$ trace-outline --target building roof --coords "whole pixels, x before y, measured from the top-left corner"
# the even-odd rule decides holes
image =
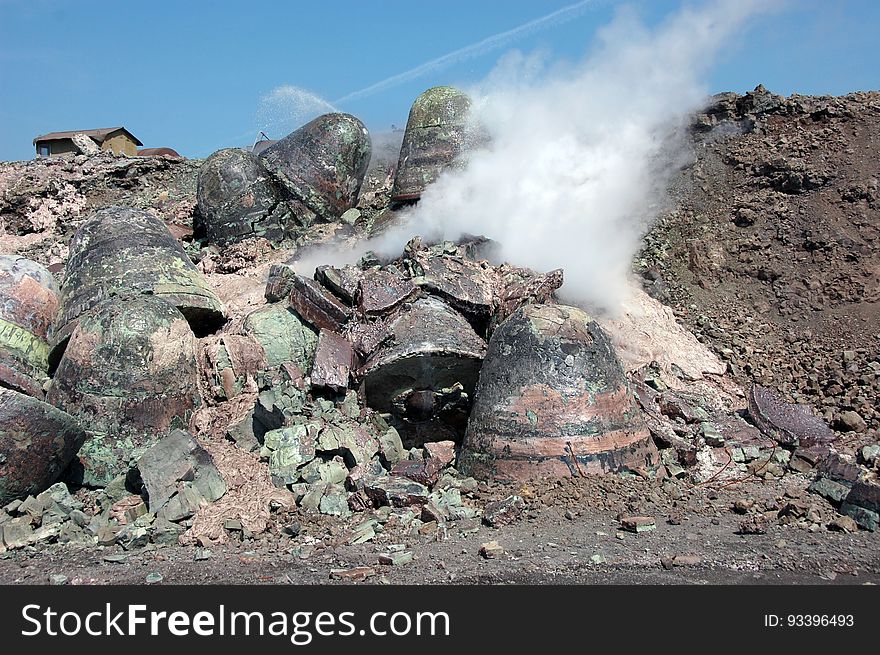
[[[96,129],[53,132],[36,137],[33,141],[34,145],[39,142],[66,139],[70,139],[76,134],[81,133],[91,138],[99,144],[101,144],[111,134],[122,129],[138,146],[144,145],[139,140],[124,127],[120,126],[118,127],[100,128]]]
[[[167,147],[157,147],[153,148],[144,148],[137,151],[137,156],[167,156],[175,158],[182,158],[180,154],[174,149]]]

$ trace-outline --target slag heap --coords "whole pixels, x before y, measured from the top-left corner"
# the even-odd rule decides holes
[[[736,401],[699,385],[702,372],[723,376],[721,364],[677,324],[670,311],[641,294],[641,321],[600,319],[557,302],[563,271],[539,272],[486,260],[489,244],[480,237],[426,245],[416,236],[395,260],[368,253],[358,263],[300,271],[296,257],[270,267],[264,290],[266,303],[228,314],[205,275],[207,252],[248,251],[242,242],[262,240],[268,249],[315,244],[318,231],[354,239],[374,234],[394,221],[398,204],[415,201],[446,167],[455,165],[468,146],[466,95],[440,86],[425,92],[413,105],[393,185],[390,172],[382,192],[369,191],[367,218],[356,207],[370,157],[370,135],[359,120],[347,114],[322,115],[257,155],[241,150],[221,150],[207,159],[199,174],[197,216],[205,235],[199,269],[160,219],[141,210],[113,206],[94,212],[74,235],[60,290],[47,269],[19,257],[0,256],[0,504],[11,502],[0,519],[3,547],[18,547],[49,538],[135,545],[176,542],[191,518],[185,542],[211,543],[230,531],[265,530],[270,503],[342,518],[368,508],[409,507],[427,524],[475,517],[479,511],[461,501],[482,479],[519,481],[619,472],[708,483],[746,474],[761,477],[820,468],[815,488],[866,528],[878,524],[877,485],[859,477],[859,469],[828,455],[833,434],[805,409],[789,405],[769,390],[754,389],[748,400],[752,426],[732,410]],[[58,522],[33,530],[30,513],[80,508],[57,479],[105,490],[105,516]],[[522,511],[523,499],[513,496],[483,516],[492,525],[491,514]],[[215,440],[201,444],[188,430]]]

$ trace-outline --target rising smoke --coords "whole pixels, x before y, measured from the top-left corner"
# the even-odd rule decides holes
[[[613,311],[624,297],[632,258],[643,234],[662,206],[667,181],[680,159],[688,116],[705,102],[707,91],[704,80],[714,57],[757,11],[759,2],[724,0],[696,9],[685,9],[653,31],[646,28],[631,11],[621,11],[613,23],[599,32],[595,50],[576,66],[549,65],[539,57],[509,53],[485,82],[469,92],[474,100],[471,119],[491,136],[489,147],[469,153],[463,169],[447,171],[425,191],[419,204],[408,212],[405,224],[344,257],[352,261],[366,249],[394,256],[415,233],[430,239],[455,239],[464,234],[483,235],[499,243],[505,260],[541,271],[563,267],[566,281],[561,293],[569,302]],[[317,253],[301,266],[307,268],[324,253]]]

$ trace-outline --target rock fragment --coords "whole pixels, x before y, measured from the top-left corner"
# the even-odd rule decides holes
[[[819,444],[826,444],[835,440],[834,432],[819,418],[814,415],[808,406],[788,403],[781,399],[778,394],[770,389],[753,384],[749,393],[749,414],[761,430],[782,445],[810,447]]]
[[[322,329],[319,334],[316,351],[311,373],[311,382],[313,387],[330,389],[338,393],[348,388],[350,372],[354,361],[354,353],[350,342],[338,334],[330,330]]]
[[[8,389],[0,388],[0,507],[16,499],[23,499],[29,495],[36,495],[51,485],[72,460],[86,439],[86,432],[73,416],[33,397]]]
[[[190,495],[189,490],[196,492],[206,502],[214,502],[223,496],[227,489],[226,484],[213,462],[213,458],[190,434],[182,430],[174,430],[145,452],[138,460],[137,467],[148,495],[150,512],[172,520],[165,508],[174,505],[172,502],[177,495]],[[171,513],[180,513],[173,506]],[[202,503],[196,500],[196,506]]]
[[[289,296],[289,306],[301,317],[317,329],[324,329],[341,332],[343,327],[350,317],[352,311],[313,280],[300,275],[294,275],[291,279],[291,292]]]
[[[0,255],[0,384],[35,397],[42,397],[42,385],[48,377],[49,332],[58,307],[58,288],[51,273],[40,264],[16,255]]]

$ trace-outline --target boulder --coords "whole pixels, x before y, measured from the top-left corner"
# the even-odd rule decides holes
[[[163,222],[148,212],[114,205],[97,211],[87,219],[72,238],[61,291],[60,310],[52,340],[50,363],[57,363],[80,317],[95,305],[114,295],[150,294],[162,298],[179,310],[191,325],[194,332],[200,336],[214,332],[225,320],[225,309],[195,265],[190,261],[181,245],[171,234]]]
[[[360,372],[364,382],[367,404],[380,411],[391,411],[396,399],[406,398],[423,391],[438,392],[459,383],[467,394],[473,393],[482,360],[486,351],[486,344],[463,317],[438,298],[428,297],[416,301],[408,311],[403,311],[390,325],[392,339],[371,356]]]
[[[280,203],[280,194],[276,184],[255,154],[241,149],[224,149],[214,153],[207,159],[199,170],[197,188],[198,209],[202,217],[209,241],[219,245],[226,245],[239,242],[251,237],[263,237],[274,242],[280,242],[287,236],[286,229],[289,213],[284,205]]]
[[[426,90],[414,102],[410,111],[398,161],[397,171],[391,193],[391,200],[396,202],[419,199],[426,186],[434,182],[442,171],[451,165],[466,147],[467,133],[467,117],[471,103],[469,97],[459,90],[449,86],[438,86]]]
[[[73,459],[88,435],[74,417],[40,400],[13,390],[0,387],[0,507],[16,499],[23,499],[30,495],[35,496],[50,486]]]
[[[657,464],[658,455],[608,337],[589,315],[577,308],[558,305],[528,305],[519,309],[493,333],[480,375],[459,461],[459,470],[474,477],[520,480],[542,477],[565,477],[624,470]]]
[[[261,152],[259,156],[264,166],[273,174],[289,195],[323,220],[331,221],[340,218],[344,212],[355,206],[371,155],[371,141],[369,133],[361,121],[352,115],[341,113],[330,113],[318,117]]]
[[[178,310],[160,297],[143,295],[126,298],[111,298],[80,317],[57,371],[48,395],[48,402],[81,419],[90,436],[78,454],[82,470],[74,471],[72,479],[90,486],[104,486],[116,476],[127,472],[129,465],[169,430],[174,420],[181,420],[200,403],[196,354],[196,340],[187,322]]]
[[[49,331],[58,307],[58,288],[51,273],[40,264],[16,255],[0,255],[0,384],[37,397],[42,397],[42,386],[48,377]]]

